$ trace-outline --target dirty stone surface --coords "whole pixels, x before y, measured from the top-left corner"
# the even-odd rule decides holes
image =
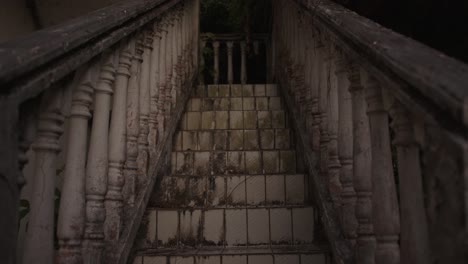
[[[257,85],[210,85],[197,87],[192,94],[173,140],[171,174],[160,177],[150,201],[142,228],[143,234],[134,245],[135,255],[134,263],[142,264],[173,263],[307,263],[316,264],[329,263],[328,253],[323,247],[316,245],[315,238],[317,217],[311,195],[308,191],[308,175],[304,173],[301,153],[297,151],[293,132],[289,126],[286,109],[275,84]]]

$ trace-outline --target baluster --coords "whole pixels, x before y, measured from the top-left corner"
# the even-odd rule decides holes
[[[166,78],[166,55],[167,51],[166,48],[168,31],[167,29],[168,27],[167,16],[163,18],[163,19],[160,25],[161,35],[160,47],[159,56],[159,88],[158,123],[158,133],[162,139],[164,135],[165,121],[165,105],[166,97],[165,92],[166,86],[165,82]]]
[[[137,189],[146,182],[147,178],[148,160],[148,142],[149,126],[148,121],[150,110],[150,81],[151,59],[153,36],[153,29],[148,27],[143,32],[143,37],[142,41],[143,49],[143,60],[141,66],[141,72],[139,86],[140,84],[139,105],[139,120],[140,124],[138,142],[138,156],[137,160],[138,164],[138,176]]]
[[[140,126],[139,115],[139,83],[141,66],[142,60],[143,48],[140,37],[133,37],[136,38],[131,41],[131,49],[135,52],[131,59],[131,65],[130,72],[131,74],[127,91],[127,105],[126,128],[126,159],[124,167],[125,183],[125,197],[127,202],[131,207],[135,204],[136,180],[138,176],[138,139]]]
[[[109,158],[108,181],[108,186],[105,203],[106,210],[105,229],[105,240],[112,241],[118,240],[120,235],[123,201],[122,191],[124,184],[123,168],[125,160],[126,135],[127,91],[130,75],[131,60],[132,56],[128,40],[121,43],[119,62],[117,68],[111,116],[109,140]]]
[[[430,263],[430,258],[428,228],[424,202],[424,198],[422,176],[420,164],[419,148],[414,135],[414,127],[411,122],[410,115],[403,105],[393,98],[393,103],[390,112],[393,119],[392,126],[395,132],[395,138],[393,143],[396,145],[398,158],[398,172],[400,193],[400,204],[401,238],[400,242],[401,252],[401,262],[405,264],[411,264]]]
[[[171,44],[173,48],[172,51],[171,78],[170,82],[171,84],[171,88],[170,92],[171,98],[169,107],[171,114],[174,106],[175,106],[175,102],[177,98],[177,92],[178,88],[177,83],[177,73],[178,51],[178,42],[177,38],[178,34],[178,26],[179,17],[176,10],[175,12],[174,10],[174,21],[172,29],[172,44]]]
[[[377,82],[365,72],[361,70],[361,74],[365,84],[366,92],[366,99],[368,106],[368,112],[371,139],[372,165],[373,215],[374,228],[377,240],[376,259],[376,263],[383,264],[396,264],[400,262],[398,241],[399,237],[399,212],[396,194],[395,183],[391,153],[389,132],[388,115],[384,108],[381,88]]]
[[[321,118],[321,113],[319,103],[320,78],[321,60],[320,53],[321,47],[321,43],[318,38],[319,36],[314,29],[311,34],[313,39],[312,46],[313,44],[313,51],[311,61],[312,61],[311,72],[312,79],[311,82],[312,110],[311,108],[312,114],[312,149],[317,153],[321,150],[321,134],[320,130]]]
[[[93,62],[79,71],[76,76],[76,86],[73,92],[71,111],[69,122],[69,131],[64,179],[58,217],[57,235],[59,240],[60,247],[58,252],[57,263],[82,263],[82,256],[81,251],[85,222],[85,203],[86,157],[88,138],[88,123],[91,116],[90,107],[93,101],[94,88],[99,67],[98,63]]]
[[[228,41],[227,43],[226,41],[228,60],[228,84],[233,84],[234,80],[233,79],[233,45],[234,45],[233,41]]]
[[[64,88],[57,87],[53,89],[46,91],[42,98],[41,102],[37,133],[37,138],[32,147],[35,153],[35,164],[34,168],[35,174],[32,183],[32,188],[30,204],[30,214],[28,228],[24,246],[23,263],[53,263],[54,259],[54,206],[56,175],[58,159],[57,158],[58,154],[61,150],[59,143],[60,138],[63,133],[64,115],[63,109],[65,102]]]
[[[150,157],[155,156],[156,147],[158,139],[162,135],[158,135],[158,111],[160,102],[159,101],[159,84],[158,86],[160,70],[159,69],[160,49],[161,35],[161,31],[159,23],[154,23],[153,27],[154,35],[153,45],[151,54],[150,87],[150,95],[151,101],[149,119],[149,131],[148,142],[150,150]]]
[[[341,199],[342,201],[342,222],[346,238],[355,244],[357,223],[355,214],[356,194],[354,189],[353,180],[353,129],[352,122],[353,118],[352,113],[351,95],[349,91],[350,85],[347,74],[350,66],[346,61],[342,54],[338,51],[336,63],[336,74],[338,89],[339,120],[338,141],[338,150],[341,167],[340,172],[340,181],[342,185]]]
[[[84,263],[94,263],[98,264],[102,263],[102,254],[104,246],[104,223],[106,216],[104,201],[107,190],[108,156],[108,144],[110,109],[111,99],[115,77],[116,56],[115,52],[109,52],[104,54],[98,83],[95,91],[93,119],[86,171],[86,221],[83,250],[83,255]]]
[[[200,43],[200,52],[199,50],[200,56],[200,64],[199,75],[199,79],[200,85],[204,85],[205,83],[204,77],[205,63],[204,52],[206,43],[205,40],[201,40]]]
[[[35,102],[39,100],[35,100],[31,102],[29,102],[25,105],[21,106],[20,111],[20,121],[19,128],[22,132],[20,133],[19,144],[18,160],[19,166],[17,182],[18,189],[20,192],[26,183],[23,172],[24,167],[25,167],[29,160],[28,161],[27,153],[31,145],[36,137],[37,129],[37,115],[38,103]]]
[[[211,44],[213,45],[214,55],[214,84],[218,84],[219,82],[219,49],[220,43],[217,41],[215,41]]]
[[[371,148],[369,122],[366,112],[367,110],[363,86],[361,84],[360,73],[358,67],[354,64],[352,64],[348,73],[350,84],[349,88],[352,98],[353,152],[353,181],[357,197],[356,206],[356,216],[358,223],[357,229],[356,250],[356,263],[371,264],[375,264],[375,258],[376,240],[374,235],[374,231],[372,217],[372,182],[371,159]]]
[[[174,51],[173,40],[173,36],[174,32],[173,28],[174,24],[174,14],[170,13],[168,16],[168,32],[166,40],[166,63],[165,90],[165,119],[168,120],[170,119],[171,110],[172,94],[172,82],[171,84],[172,77],[173,49]]]
[[[241,41],[240,43],[241,51],[241,84],[245,84],[247,83],[247,79],[246,58],[246,43],[245,41]]]

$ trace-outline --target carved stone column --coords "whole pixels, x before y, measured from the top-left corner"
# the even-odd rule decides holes
[[[131,43],[131,47],[134,52],[131,61],[130,74],[131,74],[127,91],[127,104],[126,127],[126,159],[124,167],[125,183],[125,188],[124,192],[127,203],[131,206],[133,206],[135,201],[136,181],[138,174],[138,165],[137,160],[138,154],[138,150],[139,120],[139,82],[142,59],[143,48],[140,39],[135,36]]]
[[[119,239],[120,232],[122,224],[122,217],[123,197],[122,190],[125,182],[123,170],[126,154],[126,136],[127,94],[127,88],[129,83],[131,62],[132,55],[128,41],[121,42],[119,63],[117,69],[112,108],[112,113],[110,125],[109,144],[109,158],[108,181],[108,186],[105,203],[106,210],[105,229],[105,238],[109,241],[115,241]]]
[[[234,45],[233,41],[228,41],[227,43],[226,41],[228,60],[228,82],[229,84],[233,84],[234,80],[233,69],[233,45]]]
[[[372,217],[372,184],[371,161],[371,148],[369,122],[366,112],[367,110],[364,91],[361,81],[359,68],[354,64],[350,66],[349,77],[350,85],[349,89],[351,93],[352,97],[353,147],[353,181],[357,197],[356,206],[356,216],[358,224],[357,228],[356,251],[356,263],[371,264],[376,263],[375,258],[376,240],[374,235],[374,231]]]
[[[240,43],[241,51],[241,84],[246,84],[247,82],[247,77],[246,52],[246,43],[245,41],[241,41]]]
[[[430,263],[430,255],[428,229],[427,219],[425,209],[420,157],[420,150],[415,138],[413,125],[410,118],[411,114],[407,111],[403,105],[393,98],[393,103],[390,109],[390,112],[393,119],[392,126],[395,132],[395,136],[394,143],[397,147],[398,163],[398,172],[400,193],[400,205],[401,237],[400,241],[401,255],[401,262],[404,264],[415,264]]]
[[[219,82],[219,48],[220,44],[218,41],[214,41],[213,43],[214,59],[214,84],[218,84]]]
[[[348,78],[347,72],[350,66],[345,60],[344,55],[339,52],[335,61],[336,67],[336,74],[338,89],[339,118],[338,141],[338,150],[341,167],[340,172],[340,180],[342,187],[341,197],[342,203],[342,223],[346,238],[354,244],[356,239],[356,234],[357,222],[355,214],[356,194],[354,189],[353,178],[353,121],[351,95],[349,91],[350,85]]]
[[[72,100],[68,140],[64,179],[58,217],[57,234],[60,246],[56,262],[66,264],[82,264],[82,240],[86,218],[85,203],[86,157],[88,138],[88,123],[91,116],[90,107],[93,100],[92,95],[93,95],[99,68],[97,63],[93,63],[84,66],[77,74]]]
[[[113,91],[113,85],[115,80],[116,52],[103,54],[99,80],[95,92],[93,119],[91,135],[89,146],[86,173],[86,212],[85,241],[83,247],[83,255],[84,263],[102,263],[102,257],[104,245],[104,223],[106,216],[104,202],[107,191],[108,155],[108,146],[109,124],[111,98]]]
[[[364,81],[366,89],[366,99],[368,106],[368,112],[371,137],[372,161],[373,216],[374,228],[377,240],[376,258],[376,263],[381,264],[398,264],[400,261],[399,247],[398,243],[400,230],[399,223],[399,209],[396,195],[395,180],[393,172],[393,168],[390,141],[388,115],[384,108],[381,88],[375,79],[368,75],[366,71],[361,71],[361,75]]]
[[[57,156],[60,150],[59,140],[64,131],[63,126],[64,121],[63,108],[64,99],[63,95],[64,91],[63,87],[58,87],[52,90],[46,91],[42,98],[38,123],[37,138],[32,147],[35,153],[35,164],[34,168],[35,174],[32,183],[32,188],[30,204],[30,214],[28,228],[24,245],[23,263],[53,263],[55,254],[54,245],[54,209],[55,187],[57,167]]]
[[[149,126],[148,122],[150,110],[150,81],[151,59],[152,45],[154,33],[152,28],[146,28],[143,32],[143,37],[142,41],[143,49],[143,60],[141,66],[140,82],[139,83],[140,87],[139,100],[139,120],[140,124],[138,142],[138,180],[137,187],[145,183],[147,178],[148,158],[149,153],[148,150],[148,142]]]

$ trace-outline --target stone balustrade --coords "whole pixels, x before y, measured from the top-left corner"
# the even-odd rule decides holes
[[[269,44],[269,39],[266,35],[258,34],[253,35],[251,40],[246,40],[244,36],[236,34],[221,34],[203,33],[200,40],[201,53],[199,82],[203,84],[206,83],[211,83],[211,78],[213,84],[230,84],[239,83],[244,84],[256,82],[248,77],[248,64],[257,67],[256,74],[262,72],[259,66],[267,65],[266,74],[265,78],[261,83],[265,83],[265,80],[270,78],[268,62],[270,60],[271,48]],[[226,68],[226,75],[221,72],[222,69],[220,61],[226,56]],[[258,65],[252,65],[252,63],[248,63],[249,57],[253,57],[254,60],[261,61]],[[237,53],[240,59],[237,61],[234,57]],[[239,71],[235,72],[236,65],[239,65]],[[209,58],[212,57],[212,65]],[[264,52],[265,58],[262,57]],[[212,53],[206,51],[212,51]]]
[[[274,78],[280,85],[293,118],[299,141],[303,144],[310,175],[316,174],[311,187],[316,195],[326,232],[336,263],[396,264],[401,263],[466,263],[466,238],[467,222],[455,219],[467,219],[466,145],[468,128],[466,123],[468,67],[425,46],[382,27],[328,0],[319,1],[301,0],[292,1],[278,0],[273,3],[273,31],[272,35]]]
[[[0,44],[0,82],[3,88],[0,106],[3,111],[0,141],[2,162],[0,172],[3,181],[0,185],[2,217],[1,224],[0,258],[2,263],[126,263],[153,185],[164,165],[173,134],[191,89],[198,74],[198,22],[199,0],[172,1],[134,0],[124,2],[95,12],[67,24],[35,33],[22,39]],[[24,197],[28,197],[30,209],[24,241],[17,241],[22,252],[16,262],[17,213],[20,189],[26,182]],[[32,156],[32,173],[21,172]],[[59,208],[55,208],[56,187],[60,192]],[[21,131],[16,130],[17,124],[21,124]],[[59,167],[63,158],[65,167]],[[58,245],[54,245],[55,233]]]

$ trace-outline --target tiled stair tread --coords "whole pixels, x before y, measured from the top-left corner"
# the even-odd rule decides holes
[[[203,247],[194,249],[192,248],[152,248],[138,251],[137,255],[152,256],[158,255],[163,256],[199,256],[222,255],[252,255],[275,254],[321,254],[330,252],[326,244],[308,244],[306,245],[294,245],[268,246],[231,247]]]
[[[279,96],[279,92],[278,88],[276,84],[243,84],[245,85],[237,84],[231,85],[199,85],[195,90],[191,96],[191,98],[195,98],[200,97],[202,98],[207,97],[249,97],[256,96],[254,97],[275,96]]]
[[[277,96],[264,96],[262,97],[215,97],[193,98],[189,99],[186,106],[185,110],[189,112],[212,111],[238,111],[242,110],[247,111],[285,110],[284,103],[281,97]]]
[[[200,208],[251,207],[273,208],[280,207],[295,207],[310,204],[306,185],[307,177],[303,174],[294,174],[290,175],[276,174],[270,175],[222,175],[202,177],[180,176],[170,176],[164,177],[157,190],[150,200],[150,204],[164,208]]]

